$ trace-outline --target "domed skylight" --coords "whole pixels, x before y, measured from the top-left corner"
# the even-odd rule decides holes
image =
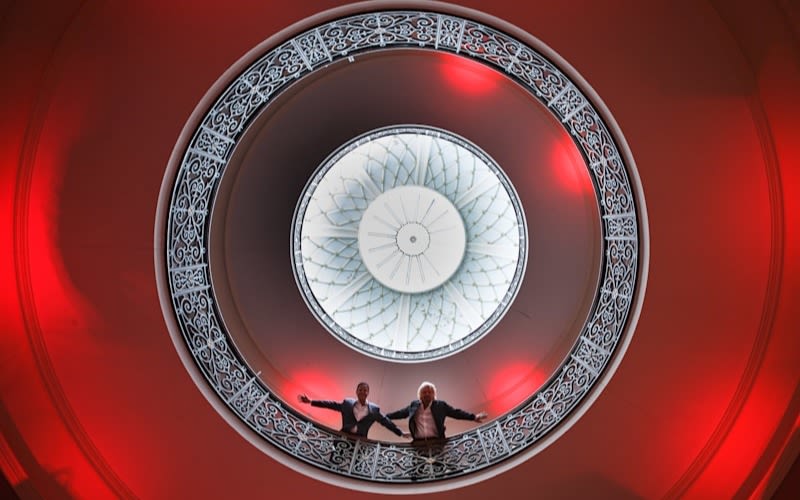
[[[319,167],[303,192],[295,216],[292,241],[296,277],[307,302],[320,321],[343,342],[370,355],[401,361],[420,361],[448,355],[480,339],[498,322],[509,306],[521,282],[527,250],[525,219],[514,189],[499,167],[484,153],[463,138],[438,129],[405,126],[378,130],[345,144]]]

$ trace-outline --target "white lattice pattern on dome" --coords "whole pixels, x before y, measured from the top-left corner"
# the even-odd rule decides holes
[[[527,248],[524,218],[512,186],[491,159],[467,141],[444,131],[421,127],[383,129],[350,142],[328,160],[313,177],[300,200],[295,227],[295,268],[310,307],[330,330],[345,341],[373,355],[395,359],[420,360],[449,354],[483,337],[502,316],[516,293]]]

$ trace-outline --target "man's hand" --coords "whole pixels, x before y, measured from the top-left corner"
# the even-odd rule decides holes
[[[403,438],[410,439],[412,438],[412,436],[410,432],[403,432],[402,435]]]
[[[488,413],[484,412],[479,412],[475,417],[475,421],[479,423],[483,422],[488,416]]]
[[[311,401],[307,396],[306,394],[302,394],[298,395],[298,400],[302,403],[309,404]]]

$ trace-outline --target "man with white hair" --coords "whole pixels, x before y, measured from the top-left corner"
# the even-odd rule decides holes
[[[415,442],[445,440],[445,417],[481,422],[487,417],[487,413],[483,412],[475,414],[453,407],[444,401],[436,399],[436,388],[433,383],[426,381],[419,386],[418,393],[418,399],[413,401],[405,408],[386,414],[389,419],[409,418],[409,431]]]

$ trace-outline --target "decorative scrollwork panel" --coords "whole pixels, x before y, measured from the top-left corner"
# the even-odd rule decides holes
[[[233,414],[277,450],[324,471],[356,479],[386,483],[430,482],[471,474],[524,452],[553,430],[584,400],[615,354],[628,323],[637,290],[641,245],[640,216],[628,171],[610,130],[589,98],[560,69],[532,46],[493,28],[465,18],[425,11],[387,11],[355,15],[329,22],[306,31],[266,52],[231,82],[202,119],[188,145],[176,175],[167,215],[165,260],[174,315],[190,355],[207,382]],[[393,48],[408,48],[446,52],[479,61],[518,82],[563,124],[583,156],[598,196],[598,208],[602,218],[602,272],[592,312],[569,356],[551,379],[514,410],[468,432],[455,436],[436,448],[351,439],[312,422],[285,405],[240,358],[217,310],[208,270],[209,220],[212,200],[235,146],[254,117],[294,82],[337,61],[357,54]],[[377,182],[411,173],[379,169],[370,173]],[[428,179],[432,182],[449,183],[449,179]],[[335,252],[346,257],[346,248]]]

